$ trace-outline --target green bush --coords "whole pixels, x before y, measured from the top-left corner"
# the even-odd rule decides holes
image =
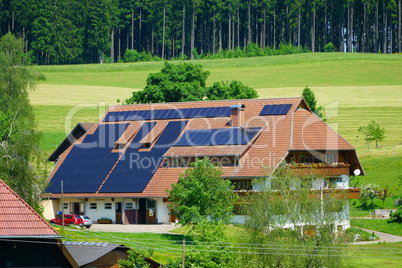
[[[397,211],[393,213],[391,210],[390,214],[390,218],[393,219],[390,221],[402,223],[402,206],[400,206]]]
[[[330,42],[328,43],[324,46],[324,52],[334,52],[335,50],[335,46]]]
[[[124,55],[124,57],[123,57],[125,62],[135,62],[139,60],[139,55],[138,51],[134,49],[134,50],[127,49]]]
[[[241,267],[238,259],[235,254],[231,253],[223,252],[216,250],[216,252],[195,251],[191,251],[185,254],[185,260],[184,258],[185,267],[207,267],[211,268],[226,267]],[[182,263],[182,259],[177,259],[173,260],[170,260],[166,266],[166,267],[171,268],[180,268]],[[215,250],[215,246],[214,248],[209,250]]]

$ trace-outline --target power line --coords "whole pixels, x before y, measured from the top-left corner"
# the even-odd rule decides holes
[[[186,249],[192,252],[207,252],[220,253],[243,254],[266,255],[275,255],[298,256],[310,256],[313,254],[302,253],[291,253],[271,252],[249,251],[225,251],[211,250],[193,249],[191,246]],[[402,259],[402,257],[390,256],[373,256],[371,255],[367,256],[345,255],[330,255],[314,254],[312,256],[323,257],[346,257],[348,258],[352,257],[367,258],[383,258]],[[10,239],[6,239],[0,238],[0,241],[5,241],[23,243],[47,244],[55,244],[59,245],[64,243],[60,242],[36,241],[28,240]],[[160,251],[162,248],[148,247],[143,246],[144,249],[150,249]],[[182,248],[167,248],[167,250],[174,251],[182,251]],[[401,254],[402,252],[380,252],[383,254]],[[351,251],[354,253],[377,253],[375,252],[367,252]],[[318,251],[333,252],[330,250],[315,250]],[[350,251],[341,251],[339,252],[346,253]],[[284,249],[287,250],[293,250],[291,249]],[[171,244],[166,244],[169,245]],[[118,246],[121,247],[123,246]]]

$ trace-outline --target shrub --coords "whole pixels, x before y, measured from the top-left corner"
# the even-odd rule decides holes
[[[390,218],[391,218],[393,222],[397,222],[402,223],[402,206],[400,206],[397,211],[393,213],[391,210],[390,214]]]
[[[139,55],[138,51],[134,49],[134,50],[127,49],[125,53],[123,58],[125,62],[135,62],[139,60]]]
[[[330,42],[328,43],[324,46],[324,52],[334,52],[335,50],[335,46]]]

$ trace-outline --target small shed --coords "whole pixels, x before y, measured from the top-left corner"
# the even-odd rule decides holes
[[[127,250],[131,249],[121,244],[100,243],[90,242],[74,242],[64,241],[63,244],[67,249],[79,267],[97,267],[101,268],[112,267],[119,267],[118,260],[128,258]]]

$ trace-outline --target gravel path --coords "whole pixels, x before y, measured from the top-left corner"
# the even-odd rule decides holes
[[[90,227],[89,231],[95,231],[114,232],[137,233],[170,233],[168,232],[180,226],[177,225],[176,227],[175,223],[167,223],[163,224],[133,224],[129,225],[115,224],[94,224]]]

